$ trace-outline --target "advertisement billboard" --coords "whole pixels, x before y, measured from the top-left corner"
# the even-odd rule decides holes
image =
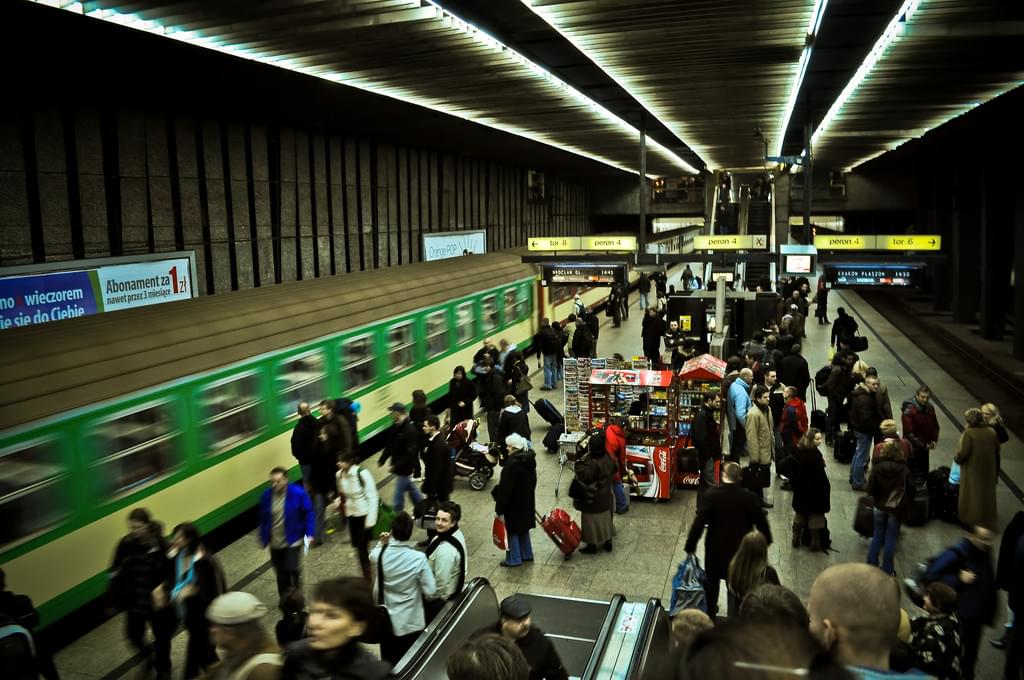
[[[443,232],[423,233],[423,261],[432,261],[461,256],[468,251],[468,254],[483,254],[487,253],[486,244],[486,231]]]

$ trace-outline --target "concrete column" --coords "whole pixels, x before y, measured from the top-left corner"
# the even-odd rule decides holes
[[[978,310],[979,287],[980,245],[978,236],[982,226],[981,189],[983,184],[981,176],[975,168],[962,166],[956,179],[954,226],[951,253],[953,297],[951,307],[954,322],[971,324],[975,323]]]
[[[1007,313],[1011,302],[1009,298],[1009,283],[1012,264],[1010,258],[1013,248],[1011,235],[1013,230],[1008,228],[1014,218],[1015,195],[1012,174],[1001,170],[997,171],[983,171],[985,178],[982,197],[981,263],[980,272],[981,276],[980,315],[982,338],[1000,341],[1004,337]]]
[[[774,182],[773,192],[774,196],[774,211],[775,241],[776,245],[785,245],[789,244],[790,193],[792,176],[788,173],[777,173]]]

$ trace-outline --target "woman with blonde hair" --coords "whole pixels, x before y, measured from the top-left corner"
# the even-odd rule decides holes
[[[768,541],[762,532],[753,529],[745,535],[736,553],[730,562],[727,574],[728,600],[728,614],[730,618],[738,616],[740,603],[745,595],[764,583],[780,585],[779,577],[775,569],[768,564]]]

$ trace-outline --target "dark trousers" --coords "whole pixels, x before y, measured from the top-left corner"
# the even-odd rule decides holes
[[[746,440],[745,427],[741,424],[737,422],[731,441],[729,459],[734,462],[739,462],[741,457],[744,453],[746,448]]]
[[[365,527],[366,516],[348,516],[347,521],[350,537],[351,544],[355,549],[364,575],[368,575],[371,563],[369,557],[368,545],[370,538],[370,528]]]
[[[283,595],[291,590],[300,586],[301,573],[300,568],[300,547],[296,546],[279,549],[270,549],[271,561],[277,580],[279,595]]]
[[[983,624],[979,622],[967,621],[961,621],[961,636],[963,655],[961,671],[961,676],[962,680],[972,680],[975,676],[975,670],[981,639]]]
[[[908,466],[915,477],[920,478],[926,478],[930,470],[930,450],[926,447],[920,448],[916,446],[912,448],[912,455],[908,462]]]
[[[210,630],[205,618],[196,616],[197,620],[191,621],[186,619],[185,626],[188,636],[184,674],[184,680],[190,680],[196,678],[209,666],[218,661],[211,639]]]
[[[1018,625],[1015,613],[1015,625],[1009,631],[1009,636],[1008,645],[1006,651],[1006,662],[1004,672],[1004,680],[1020,680],[1024,674],[1024,622]]]
[[[381,654],[381,658],[393,665],[397,663],[414,644],[422,631],[418,631],[407,635],[399,636],[392,635],[383,640],[380,645]]]
[[[834,440],[838,438],[842,416],[843,403],[843,399],[830,396],[828,399],[828,405],[825,437]]]
[[[428,625],[434,620],[443,608],[447,601],[446,599],[437,599],[435,600],[425,600],[424,603],[425,623]]]
[[[720,590],[721,579],[708,575],[705,582],[705,593],[707,601],[707,615],[714,620],[718,613],[718,602]]]
[[[126,612],[126,635],[131,644],[145,656],[151,656],[154,670],[158,676],[169,676],[171,671],[171,661],[170,656],[171,640],[176,624],[176,618],[173,609],[169,607],[155,612]],[[146,642],[146,629],[147,623],[151,628],[154,641],[152,647]]]

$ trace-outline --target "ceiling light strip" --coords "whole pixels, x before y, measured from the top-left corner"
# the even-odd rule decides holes
[[[774,156],[781,156],[786,133],[804,80],[814,46],[814,42],[825,14],[828,0],[815,0],[807,29],[804,47],[797,65],[797,72],[791,87],[777,136],[774,152]]]
[[[87,9],[83,3],[57,0],[33,0],[38,4],[49,6],[98,19],[264,64],[338,83],[429,109],[534,141],[634,174],[638,170],[623,165],[613,160],[552,139],[539,132],[495,121],[484,112],[469,112],[398,89],[367,82],[321,66],[304,64],[300,58],[267,53],[228,43],[214,36],[205,36],[195,31],[181,30],[173,26],[164,26],[155,21],[144,19],[134,14],[101,8]],[[448,19],[449,25],[497,51],[505,53],[514,61],[530,69],[538,77],[559,88],[623,131],[639,138],[639,130],[601,105],[548,71],[471,24],[457,17],[430,0],[425,1],[436,9],[439,15]],[[669,162],[692,174],[699,174],[698,170],[692,166],[670,149],[648,138],[647,147]]]
[[[637,93],[634,87],[617,77],[603,66],[600,60],[583,45],[567,32],[562,30],[547,14],[544,7],[538,7],[534,5],[534,0],[521,0],[521,2],[539,17],[563,38],[575,47],[606,75],[629,94],[667,128],[688,146],[706,165],[709,171],[718,166],[710,157],[707,150],[701,148],[687,140],[683,139],[683,135],[676,131],[676,127],[683,127],[678,123],[673,121],[664,112],[660,112],[657,107]],[[657,144],[648,137],[648,145]]]

